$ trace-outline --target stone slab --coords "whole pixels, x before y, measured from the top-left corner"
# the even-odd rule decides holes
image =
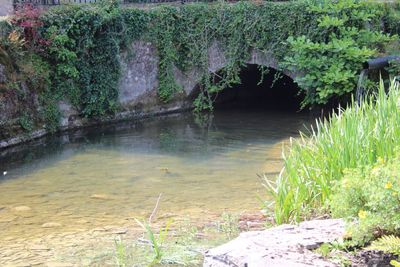
[[[283,225],[262,231],[247,232],[243,233],[237,238],[227,243],[206,252],[203,267],[225,267],[229,266],[242,267],[248,267],[271,266],[269,267],[286,266],[300,267],[307,266],[336,266],[335,264],[325,259],[320,255],[312,251],[317,248],[323,243],[331,242],[344,236],[345,226],[344,220],[338,219],[330,219],[328,220],[316,220],[303,222],[298,225]]]

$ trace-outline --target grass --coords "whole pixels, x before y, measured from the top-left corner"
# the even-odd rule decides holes
[[[360,106],[353,102],[345,109],[340,109],[338,113],[331,115],[327,120],[318,120],[315,127],[311,128],[309,136],[301,133],[301,137],[290,142],[288,155],[284,157],[284,167],[275,184],[267,180],[268,187],[274,196],[275,207],[274,214],[277,223],[294,222],[314,216],[316,211],[320,213],[328,212],[326,204],[331,194],[333,182],[342,178],[345,169],[374,164],[379,157],[385,160],[394,156],[396,149],[400,144],[400,95],[398,83],[392,83],[387,94],[381,81],[376,94],[368,99]]]
[[[212,224],[202,227],[194,225],[188,220],[182,222],[170,224],[171,222],[167,222],[165,227],[152,227],[147,223],[139,222],[143,229],[143,237],[134,241],[120,240],[115,240],[115,248],[114,261],[116,265],[121,267],[128,266],[159,266],[163,265],[180,266],[201,266],[203,259],[203,253],[208,249],[226,242],[235,237],[239,234],[238,221],[238,217],[234,215],[225,213],[221,217]]]

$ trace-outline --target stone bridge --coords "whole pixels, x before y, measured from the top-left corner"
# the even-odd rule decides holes
[[[132,44],[133,51],[135,51],[133,56],[123,53],[121,56],[122,72],[119,84],[119,102],[121,109],[118,113],[111,117],[103,118],[101,122],[124,120],[164,114],[186,110],[193,108],[193,100],[199,92],[197,86],[202,76],[202,72],[198,69],[194,69],[184,72],[175,67],[174,72],[175,81],[183,90],[175,94],[174,98],[166,104],[158,98],[158,90],[159,60],[155,46],[149,42],[137,41]],[[81,116],[79,111],[74,108],[66,101],[60,101],[59,108],[61,115],[60,126],[62,130],[71,129],[88,125],[99,123],[99,121],[90,120]],[[215,42],[208,50],[208,60],[209,64],[208,69],[210,73],[216,73],[227,65],[228,61],[223,50],[222,46]],[[278,63],[272,52],[264,53],[254,49],[246,62],[248,64],[264,66],[273,69],[277,69]],[[0,107],[0,117],[0,121],[18,124],[18,111],[14,102],[10,100],[3,103]],[[0,141],[0,148],[16,144],[27,140],[45,135],[47,133],[45,129],[40,129],[27,134],[20,135],[4,139],[4,135]],[[283,71],[284,74],[293,79],[295,78],[296,74],[287,71]],[[31,94],[32,102],[37,102],[37,96]]]
[[[198,93],[197,86],[202,76],[201,70],[193,69],[183,72],[177,68],[174,68],[174,75],[176,83],[183,89],[170,103],[166,104],[160,101],[157,96],[158,88],[158,71],[159,61],[156,49],[151,43],[141,42],[135,42],[132,46],[136,54],[132,57],[122,56],[123,71],[121,76],[119,90],[119,101],[124,110],[125,114],[140,114],[170,112],[192,107],[192,102]],[[228,61],[221,46],[215,42],[208,50],[208,69],[210,73],[216,73],[225,67]],[[277,69],[278,63],[272,52],[263,53],[257,50],[253,50],[246,63],[256,65],[264,66],[270,68]],[[287,71],[282,72],[294,80],[296,74]]]

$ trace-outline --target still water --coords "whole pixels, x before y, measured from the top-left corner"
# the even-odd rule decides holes
[[[263,173],[270,177],[275,177],[282,167],[281,155],[283,143],[291,137],[295,137],[311,120],[308,115],[292,113],[265,113],[258,111],[226,111],[217,113],[205,120],[198,120],[189,113],[135,123],[123,123],[101,128],[88,129],[42,140],[11,150],[0,151],[0,172],[7,171],[7,175],[0,177],[0,239],[12,240],[13,237],[26,238],[41,237],[44,233],[69,231],[120,223],[128,217],[146,218],[151,213],[160,193],[162,193],[158,210],[158,216],[180,217],[187,216],[193,219],[205,219],[209,216],[226,212],[256,211],[260,209],[259,197],[266,198],[265,192],[257,175]]]

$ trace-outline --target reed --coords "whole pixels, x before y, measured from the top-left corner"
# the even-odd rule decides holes
[[[267,184],[274,197],[275,207],[274,211],[276,223],[295,222],[308,217],[315,216],[315,212],[329,212],[326,204],[331,194],[333,182],[342,178],[345,169],[374,164],[380,158],[386,160],[392,157],[400,144],[400,100],[399,83],[393,82],[390,86],[389,90],[385,90],[383,83],[381,81],[377,92],[364,101],[360,106],[353,101],[346,109],[341,109],[336,113],[332,114],[328,119],[318,119],[315,127],[311,127],[309,135],[302,133],[299,139],[291,139],[288,149],[288,154],[284,156],[284,167],[275,184],[267,180]]]

